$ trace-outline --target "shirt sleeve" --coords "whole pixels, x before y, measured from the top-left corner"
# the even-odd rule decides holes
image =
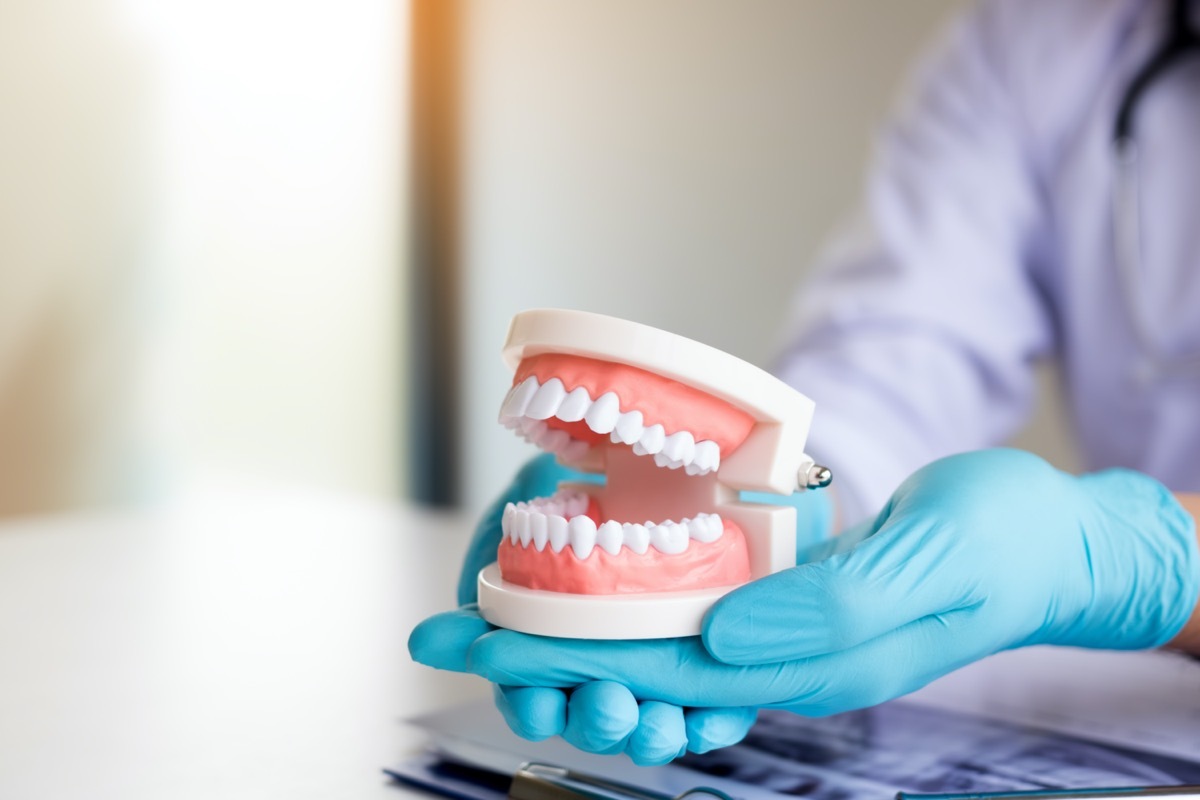
[[[848,526],[878,511],[902,479],[925,463],[950,453],[999,444],[1012,434],[1029,414],[1035,391],[1032,364],[1053,347],[1054,331],[1046,301],[1034,277],[1047,242],[1046,216],[1020,108],[1006,84],[1004,61],[1013,57],[1004,31],[984,4],[957,21],[918,72],[906,100],[881,137],[860,210],[797,294],[786,345],[775,372],[817,402],[808,451],[834,470],[842,522]]]

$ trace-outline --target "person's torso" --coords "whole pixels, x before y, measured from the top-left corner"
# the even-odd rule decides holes
[[[1084,456],[1091,468],[1122,465],[1148,472],[1174,489],[1200,491],[1200,49],[1180,59],[1154,81],[1137,105],[1134,125],[1138,167],[1120,182],[1114,152],[1114,125],[1125,89],[1167,35],[1169,0],[1038,3],[1048,23],[1030,44],[1013,44],[1020,55],[1017,88],[1033,143],[1034,157],[1049,216],[1034,270],[1059,325],[1058,338],[1064,374]],[[1136,243],[1140,257],[1121,256],[1119,243]],[[1135,174],[1139,203],[1120,205],[1117,198],[1129,198]],[[1128,227],[1135,212],[1141,232],[1134,236]],[[1200,17],[1200,2],[1193,1],[1193,18]]]

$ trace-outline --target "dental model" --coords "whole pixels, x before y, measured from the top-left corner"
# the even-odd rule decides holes
[[[502,355],[515,372],[512,387],[501,406],[499,422],[568,465],[583,471],[606,473],[605,485],[562,483],[554,496],[506,506],[497,561],[479,573],[480,614],[494,625],[529,633],[569,638],[638,639],[698,635],[704,611],[722,595],[744,583],[795,564],[795,509],[738,502],[738,489],[785,493],[828,485],[832,475],[803,452],[814,407],[811,400],[762,370],[706,345],[643,325],[587,312],[534,309],[514,316]]]

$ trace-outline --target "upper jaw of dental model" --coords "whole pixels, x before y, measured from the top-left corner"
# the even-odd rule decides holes
[[[501,407],[499,422],[525,439],[569,463],[581,460],[594,445],[605,440],[630,446],[636,455],[651,456],[659,467],[684,470],[688,475],[706,475],[719,469],[723,449],[734,450],[747,433],[752,421],[743,413],[709,395],[636,368],[568,356],[542,356],[525,362]],[[700,420],[688,429],[679,418]],[[557,373],[565,373],[568,384]]]
[[[591,595],[700,590],[743,583],[751,576],[747,539],[739,524],[716,513],[716,477],[695,482],[660,472],[638,456],[653,456],[654,465],[698,476],[718,471],[723,456],[736,451],[756,423],[749,414],[718,397],[662,375],[629,365],[558,352],[544,352],[522,358],[500,412],[500,422],[566,463],[607,472],[605,489],[562,488],[554,496],[508,505],[503,513],[497,559],[502,580],[525,589]],[[594,447],[598,458],[585,460]],[[696,490],[679,492],[685,483]]]

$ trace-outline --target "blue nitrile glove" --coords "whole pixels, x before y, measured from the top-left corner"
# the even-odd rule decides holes
[[[1013,450],[991,450],[949,457],[919,470],[898,489],[880,515],[861,532],[867,537],[852,550],[761,579],[726,596],[706,616],[702,637],[637,642],[562,640],[478,627],[453,631],[449,620],[429,619],[409,643],[418,661],[427,656],[509,687],[572,688],[594,683],[623,685],[642,705],[649,701],[687,708],[776,706],[811,715],[829,714],[875,704],[913,690],[954,669],[996,651],[1037,643],[1117,649],[1153,648],[1167,643],[1183,626],[1194,608],[1200,586],[1200,562],[1192,520],[1160,484],[1133,471],[1111,470],[1077,478],[1058,471],[1033,455]],[[440,631],[440,653],[428,640]],[[588,711],[598,716],[615,713],[607,707]]]
[[[688,751],[702,753],[741,741],[756,720],[756,707],[691,707],[648,699],[639,700],[627,685],[629,675],[622,670],[615,680],[563,680],[555,674],[546,685],[521,680],[519,685],[508,685],[501,679],[494,688],[496,704],[510,728],[518,735],[536,742],[559,734],[578,749],[600,754],[626,753],[639,765],[664,764]],[[594,642],[534,636],[496,629],[480,617],[474,605],[428,618],[412,632],[408,645],[414,660],[433,667],[463,672],[478,671],[473,661],[480,647],[486,649],[492,636],[501,636],[500,645],[507,647],[519,642],[532,643],[537,649],[534,658],[547,657],[546,668],[563,652],[577,650],[572,659],[583,656],[593,646],[633,645],[679,642],[690,642],[702,653],[698,637],[651,642]]]
[[[560,481],[604,483],[604,476],[584,473],[560,465],[553,455],[547,453],[534,457],[521,468],[503,494],[486,509],[476,527],[466,553],[458,584],[457,597],[459,605],[474,603],[477,595],[477,578],[479,571],[495,561],[502,536],[501,524],[504,509],[507,504],[553,495]]]
[[[627,752],[638,765],[664,764],[688,750],[699,753],[733,744],[743,739],[758,714],[755,707],[688,708],[652,701],[639,702],[624,684],[601,680],[567,692],[560,688],[536,686],[514,687],[496,685],[495,702],[511,729],[522,737],[536,741],[557,735],[583,750],[600,753]],[[495,629],[479,617],[473,606],[437,616],[421,624],[411,635],[409,646],[415,660],[439,668],[467,672],[466,651],[477,638]],[[500,515],[505,502],[551,493],[554,482],[561,479],[565,469],[542,458],[531,460],[502,499],[494,504],[478,526],[464,569],[459,598],[474,598],[477,570],[494,559],[499,540]],[[801,554],[828,549],[834,508],[827,492],[805,492],[786,497],[764,493],[742,492],[742,501],[794,506],[797,511],[797,548]]]

